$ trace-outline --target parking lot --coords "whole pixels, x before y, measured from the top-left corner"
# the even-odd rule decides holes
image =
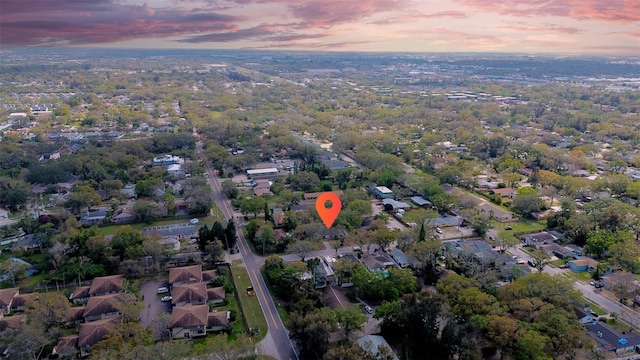
[[[150,280],[143,283],[140,289],[143,300],[144,307],[140,313],[140,322],[142,326],[149,327],[157,315],[163,312],[170,312],[171,307],[170,302],[161,302],[161,295],[157,295],[158,288],[162,286],[168,286],[167,281],[157,280]],[[169,294],[161,294],[163,296]]]

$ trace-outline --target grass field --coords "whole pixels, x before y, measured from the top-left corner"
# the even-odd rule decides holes
[[[249,328],[257,326],[259,330],[259,334],[256,338],[256,341],[262,340],[266,334],[268,326],[257,297],[256,295],[248,296],[246,291],[247,287],[252,286],[247,270],[237,262],[235,260],[231,267],[231,271],[237,286],[237,288],[240,299],[247,321]]]

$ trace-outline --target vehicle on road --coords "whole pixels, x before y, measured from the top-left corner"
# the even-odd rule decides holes
[[[196,224],[200,221],[196,218],[194,218],[190,220],[190,223],[192,224]]]
[[[595,281],[591,281],[590,280],[589,285],[594,286],[596,285],[596,282]]]
[[[159,287],[157,291],[158,294],[168,293],[169,291],[168,287]]]
[[[442,228],[441,230],[439,227],[436,227],[435,230],[438,234],[443,234]]]
[[[367,306],[364,306],[365,313],[366,312],[369,314],[373,314],[373,310],[371,306],[366,305]]]
[[[165,296],[161,298],[161,301],[166,302],[168,302],[172,300],[172,296]]]

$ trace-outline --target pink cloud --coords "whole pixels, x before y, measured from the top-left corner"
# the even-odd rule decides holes
[[[186,10],[178,8],[153,8],[147,4],[139,5],[122,5],[112,0],[90,1],[62,0],[54,1],[38,0],[36,1],[0,1],[0,37],[4,45],[35,45],[51,43],[76,44],[106,43],[141,38],[163,38],[177,35],[235,30],[239,26],[235,24],[241,17],[218,14],[214,12],[198,10]]]
[[[548,16],[570,17],[585,20],[591,20],[603,22],[610,22],[627,23],[640,21],[640,2],[636,0],[520,0],[516,1],[510,0],[453,0],[467,7],[476,8],[484,11],[496,13],[501,15],[523,17]]]
[[[506,25],[500,25],[496,28],[512,31],[535,32],[548,32],[552,33],[573,34],[583,32],[583,30],[579,28],[575,27],[569,27],[561,26],[554,24],[547,23],[541,26],[529,25],[525,23],[520,22]]]
[[[425,14],[418,12],[412,12],[397,16],[385,18],[370,22],[373,24],[382,25],[392,24],[413,22],[418,21],[423,19],[444,18],[450,18],[463,19],[468,17],[465,12],[459,11],[443,11],[434,13]]]

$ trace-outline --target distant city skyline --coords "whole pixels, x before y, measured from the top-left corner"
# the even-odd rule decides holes
[[[0,44],[3,48],[30,46],[88,46],[125,48],[216,49],[270,49],[336,51],[541,53],[599,55],[640,55],[640,0],[339,0],[149,0],[145,2],[126,0],[1,0],[0,5]]]

